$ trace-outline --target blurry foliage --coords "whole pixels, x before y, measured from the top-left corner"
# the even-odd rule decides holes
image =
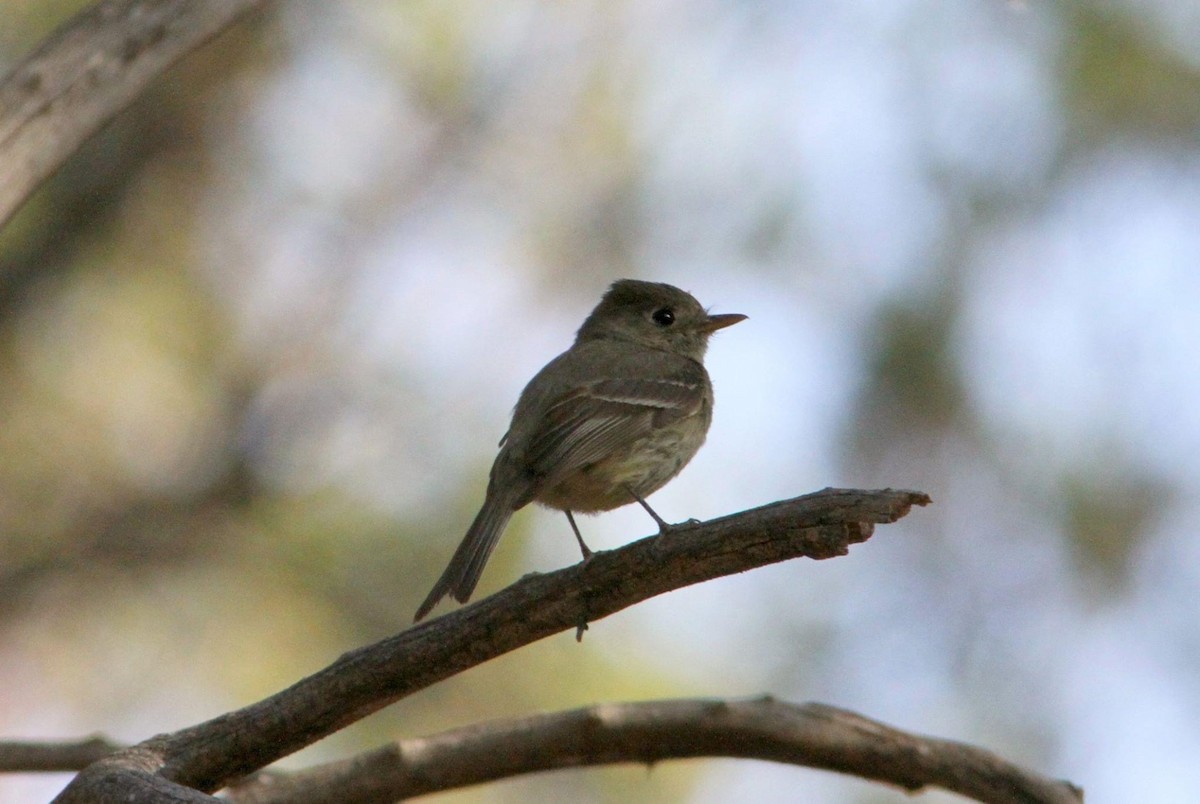
[[[1133,474],[1130,466],[1114,454],[1112,463],[1092,473],[1063,479],[1060,490],[1066,534],[1072,547],[1080,574],[1092,599],[1101,604],[1112,604],[1129,591],[1128,585],[1137,553],[1171,502],[1172,490],[1161,482]]]
[[[0,29],[0,52],[23,51],[48,36],[64,21],[90,4],[90,0],[4,0],[4,24]],[[3,64],[11,63],[12,58],[3,58]]]
[[[1076,134],[1085,142],[1118,136],[1170,141],[1180,145],[1194,145],[1200,128],[1200,66],[1189,62],[1155,39],[1155,32],[1146,26],[1136,11],[1120,12],[1077,3],[1067,21],[1069,36],[1062,67],[1067,97]]]
[[[935,433],[946,431],[963,412],[964,400],[961,377],[957,373],[952,342],[955,316],[951,298],[943,295],[941,299],[929,301],[906,299],[880,313],[868,374],[873,384],[863,396],[874,408],[876,415],[890,419],[879,424],[882,430],[917,430]]]

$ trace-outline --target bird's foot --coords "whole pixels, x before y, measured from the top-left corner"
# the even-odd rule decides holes
[[[691,518],[685,521],[673,524],[662,521],[659,522],[659,535],[667,535],[668,533],[687,529],[702,524],[701,520],[695,518]]]

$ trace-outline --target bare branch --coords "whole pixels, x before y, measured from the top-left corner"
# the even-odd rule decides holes
[[[29,195],[73,154],[80,145],[133,100],[156,77],[176,61],[226,28],[246,11],[263,4],[263,0],[102,0],[71,19],[0,82],[0,226],[7,222]]]
[[[0,772],[46,772],[80,770],[92,763],[125,747],[100,736],[95,736],[84,740],[65,742],[0,742]]]
[[[819,559],[846,554],[849,545],[870,538],[874,523],[894,522],[915,506],[929,503],[927,494],[909,491],[826,490],[711,521],[677,528],[664,536],[648,537],[615,550],[596,553],[589,561],[547,574],[526,576],[501,592],[439,618],[422,623],[381,642],[343,655],[327,668],[258,703],[173,734],[158,736],[88,767],[60,796],[60,802],[92,801],[99,791],[136,789],[150,775],[199,791],[211,792],[245,776],[405,696],[483,662],[563,630],[573,630],[646,599],[677,588],[801,556]]]
[[[767,760],[849,774],[915,791],[934,786],[990,804],[1082,804],[1082,791],[1066,782],[1044,779],[974,746],[907,733],[848,711],[814,703],[799,705],[762,698],[754,700],[732,701],[698,699],[600,705],[570,711],[480,724],[428,737],[405,740],[350,759],[316,767],[290,775],[266,773],[230,792],[229,800],[241,804],[306,804],[387,802],[542,771],[628,762],[651,764],[668,759],[723,756]]]

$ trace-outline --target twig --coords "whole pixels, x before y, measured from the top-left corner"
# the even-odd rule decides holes
[[[47,772],[80,770],[94,762],[125,747],[101,736],[94,736],[83,740],[60,742],[35,742],[31,741],[11,742],[0,742],[0,772]]]

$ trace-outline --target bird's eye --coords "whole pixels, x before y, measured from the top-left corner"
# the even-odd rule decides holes
[[[651,317],[654,322],[660,326],[665,327],[672,325],[675,321],[675,314],[671,308],[662,308],[655,311]]]

